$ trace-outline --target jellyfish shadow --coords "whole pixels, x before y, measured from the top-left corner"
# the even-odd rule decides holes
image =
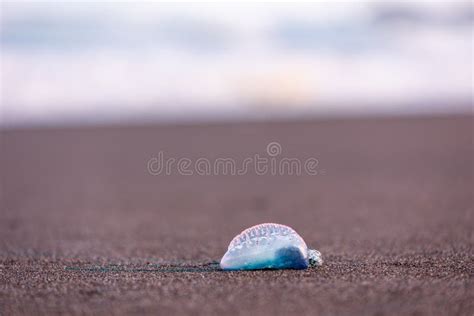
[[[115,273],[119,272],[130,273],[180,273],[195,272],[199,273],[214,272],[226,272],[221,269],[218,262],[210,262],[203,264],[196,265],[172,264],[168,263],[160,264],[153,264],[144,266],[133,266],[117,264],[82,266],[67,266],[63,269],[67,271],[86,272],[95,273]]]

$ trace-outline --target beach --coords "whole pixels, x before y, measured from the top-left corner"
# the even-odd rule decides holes
[[[88,126],[7,129],[1,132],[1,162],[2,184],[0,222],[0,314],[139,314],[190,315],[240,314],[325,315],[469,315],[474,314],[473,187],[473,117],[468,115],[347,118],[249,122]],[[225,272],[219,269],[218,263],[232,238],[247,227],[266,222],[281,223],[294,228],[310,247],[321,251],[325,263],[318,269]],[[231,159],[239,166],[249,157],[290,158],[301,162],[316,159],[315,174],[259,173],[251,168],[240,174],[213,173],[184,175],[174,168],[167,174],[150,173],[150,161],[161,152],[166,159],[189,159],[193,168],[200,158],[213,162],[218,158]],[[276,142],[280,147],[278,154],[269,157],[267,145]]]

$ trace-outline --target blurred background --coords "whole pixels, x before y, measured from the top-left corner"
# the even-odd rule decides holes
[[[15,2],[1,4],[1,104],[2,126],[76,124],[110,122],[250,119],[280,117],[311,117],[437,113],[470,113],[472,98],[472,37],[474,14],[471,2],[434,2],[373,2],[357,3],[343,2],[303,4],[250,4],[81,3]]]

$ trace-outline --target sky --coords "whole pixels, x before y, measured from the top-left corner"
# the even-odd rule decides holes
[[[141,120],[184,120],[304,116],[401,114],[470,112],[472,104],[472,50],[474,11],[470,2],[346,2],[269,4],[265,3],[226,4],[102,3],[2,2],[0,19],[1,71],[1,124],[5,126],[23,124],[57,124]]]

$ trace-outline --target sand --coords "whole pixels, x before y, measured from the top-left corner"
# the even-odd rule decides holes
[[[473,164],[473,117],[453,117],[326,120],[283,122],[146,126],[19,129],[2,132],[1,164],[2,180],[0,223],[0,314],[159,314],[226,315],[230,314],[345,315],[474,315],[474,263]],[[292,226],[311,247],[321,250],[325,261],[322,268],[311,270],[221,272],[217,264],[232,238],[244,228],[264,222],[276,222]],[[241,161],[256,154],[265,155],[266,147],[272,140],[281,144],[282,152],[276,158],[318,159],[317,175],[257,175],[253,170],[244,175],[149,175],[146,163],[162,151],[167,158],[211,159],[226,157]]]

